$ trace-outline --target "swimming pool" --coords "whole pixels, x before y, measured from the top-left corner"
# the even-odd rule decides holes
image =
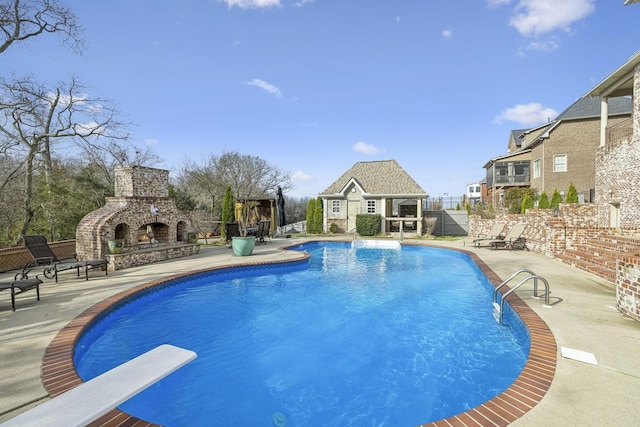
[[[286,418],[286,425],[356,425],[367,424],[414,425],[456,414],[492,398],[509,386],[522,370],[528,351],[528,334],[514,316],[508,322],[513,328],[498,326],[491,314],[491,285],[465,254],[440,249],[405,247],[401,251],[354,250],[346,243],[313,243],[297,247],[313,254],[308,262],[268,267],[234,269],[182,279],[114,307],[86,331],[78,343],[74,358],[80,376],[86,380],[165,341],[196,351],[199,359],[125,404],[122,409],[141,418],[165,425],[273,424]],[[163,325],[157,318],[179,317]],[[216,370],[204,376],[211,364]],[[254,377],[241,377],[248,372]]]

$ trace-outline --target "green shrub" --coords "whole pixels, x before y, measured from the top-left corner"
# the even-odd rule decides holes
[[[377,214],[357,214],[356,217],[356,231],[359,235],[364,236],[375,236],[381,233],[381,215]]]
[[[525,214],[527,209],[533,208],[534,206],[533,198],[529,194],[525,194],[522,201],[521,210],[521,214]]]
[[[538,207],[541,209],[548,209],[550,205],[550,203],[547,195],[546,192],[542,192],[539,197]]]
[[[313,216],[314,230],[314,234],[321,234],[324,232],[323,227],[323,203],[321,197],[317,197]]]
[[[554,189],[549,207],[553,209],[553,208],[558,207],[561,202],[562,204],[562,197],[558,191],[557,189]]]
[[[329,228],[330,232],[335,234],[336,233],[338,232],[338,227],[336,223],[331,223]]]
[[[571,183],[568,190],[566,198],[566,203],[578,203],[579,201],[578,194],[576,189],[573,183]]]
[[[308,202],[307,208],[306,221],[307,233],[311,234],[315,234],[314,221],[314,213],[316,205],[315,199],[311,198]]]

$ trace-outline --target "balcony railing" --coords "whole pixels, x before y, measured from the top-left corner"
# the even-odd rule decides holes
[[[514,175],[499,175],[495,177],[495,184],[504,184],[521,185],[530,183],[530,174],[516,174]]]
[[[613,126],[607,127],[606,132],[606,140],[605,142],[606,146],[611,146],[616,144],[624,140],[631,140],[633,136],[633,125],[632,118],[629,118]]]

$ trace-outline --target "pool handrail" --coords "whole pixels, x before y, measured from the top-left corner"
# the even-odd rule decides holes
[[[528,269],[522,269],[517,271],[495,288],[493,300],[493,306],[499,317],[499,323],[503,325],[504,302],[507,296],[513,292],[526,282],[532,279],[534,280],[534,298],[538,298],[538,279],[542,281],[545,287],[545,302],[542,307],[548,308],[552,308],[549,302],[549,285],[546,279],[536,274],[532,271]],[[501,296],[500,304],[497,303],[497,296],[499,288],[503,286],[522,272],[530,274],[517,284]]]

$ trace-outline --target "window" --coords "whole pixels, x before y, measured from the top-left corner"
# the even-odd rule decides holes
[[[372,214],[376,213],[376,201],[374,200],[368,200],[367,203],[367,212],[368,214]]]
[[[565,155],[557,155],[555,156],[554,157],[554,164],[553,168],[554,172],[566,172],[567,170],[567,156]]]
[[[540,178],[541,176],[541,161],[542,160],[538,159],[534,161],[533,174],[533,178]]]
[[[332,203],[332,213],[340,213],[340,208],[341,204],[340,200],[333,200]]]
[[[481,189],[481,188],[480,186],[476,186],[475,188],[475,192],[478,193],[480,193]]]

